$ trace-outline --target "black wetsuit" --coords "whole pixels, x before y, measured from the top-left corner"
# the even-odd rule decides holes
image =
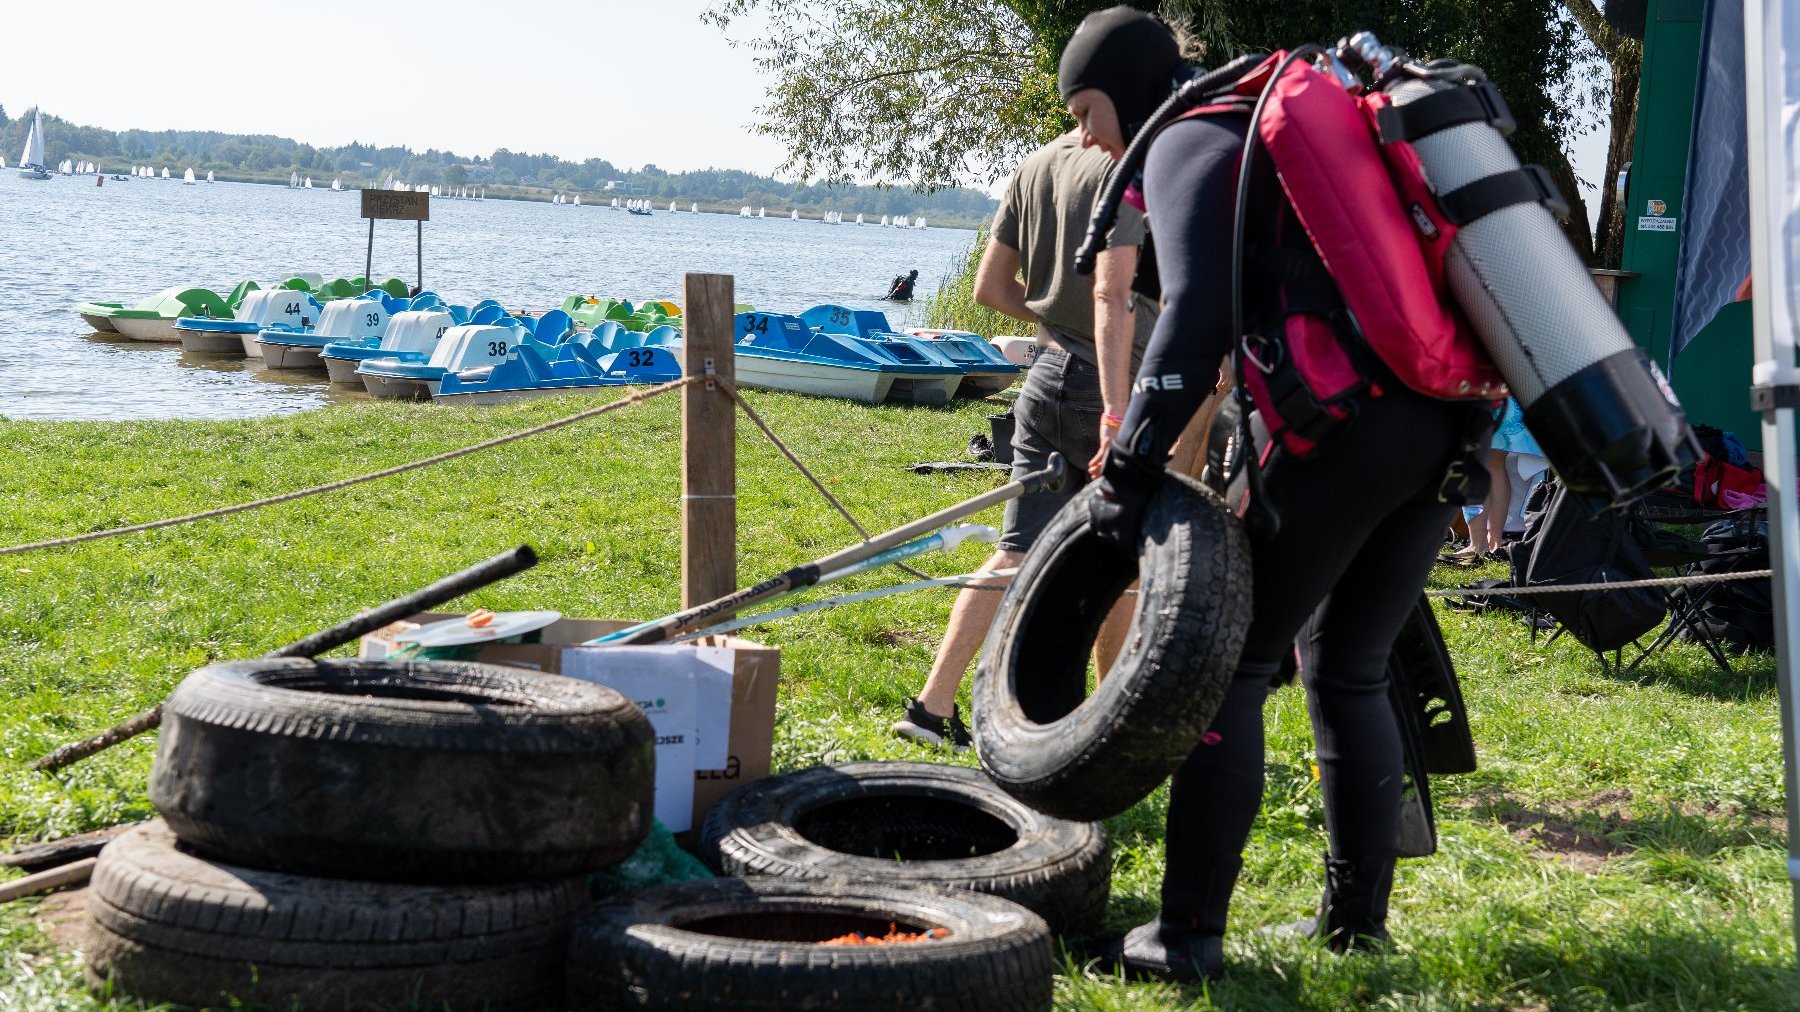
[[[887,298],[893,301],[911,301],[914,295],[914,278],[906,275],[902,275],[895,278],[890,288]]]
[[[1266,494],[1281,515],[1276,535],[1252,540],[1254,613],[1238,672],[1208,735],[1173,777],[1166,836],[1165,918],[1207,933],[1221,933],[1240,855],[1263,796],[1263,708],[1272,678],[1315,609],[1320,613],[1307,682],[1333,858],[1392,862],[1395,851],[1402,763],[1398,732],[1388,703],[1386,661],[1393,641],[1422,586],[1455,508],[1437,498],[1446,469],[1470,437],[1474,407],[1424,398],[1393,383],[1383,383],[1380,396],[1362,395],[1355,416],[1331,441],[1304,459],[1274,457],[1266,471]],[[1234,193],[1247,116],[1231,115],[1184,120],[1167,127],[1154,142],[1146,164],[1144,189],[1157,246],[1165,306],[1144,358],[1118,443],[1138,460],[1159,461],[1206,394],[1232,345],[1231,264]],[[1287,212],[1266,169],[1252,186],[1251,223],[1270,223]]]

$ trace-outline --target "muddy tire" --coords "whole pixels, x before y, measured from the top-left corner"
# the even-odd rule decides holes
[[[88,899],[87,979],[95,989],[146,1001],[217,1007],[237,998],[260,1008],[532,1010],[557,1007],[569,929],[587,894],[582,879],[503,886],[425,886],[304,877],[213,863],[184,851],[163,823],[136,827],[108,845],[99,858]]]
[[[1215,715],[1230,682],[1250,621],[1250,552],[1238,522],[1221,500],[1188,478],[1167,473],[1147,507],[1137,559],[1094,537],[1088,523],[1088,501],[1098,490],[1087,487],[1057,514],[1037,540],[1006,592],[989,632],[973,687],[973,740],[983,767],[1001,788],[1040,811],[1066,819],[1089,821],[1120,814],[1149,794],[1185,760]],[[1087,696],[1087,661],[1101,621],[1133,579],[1141,580],[1130,631],[1115,665],[1091,696]]]
[[[714,806],[701,829],[701,856],[726,875],[820,879],[832,877],[870,878],[895,883],[923,883],[975,890],[1016,902],[1042,916],[1054,934],[1082,935],[1098,929],[1108,901],[1111,860],[1104,826],[1048,817],[1000,791],[980,770],[925,763],[865,762],[809,769],[762,780],[738,789]]]
[[[849,880],[808,881],[764,877],[748,879],[725,878],[659,887],[589,909],[578,921],[569,946],[567,1003],[574,1008],[791,1012],[802,1009],[843,1009],[861,1012],[1037,1012],[1051,1008],[1053,957],[1049,931],[1039,917],[1014,903],[984,894],[918,885]],[[820,945],[821,941],[852,932],[880,936],[892,925],[904,931],[949,930],[944,938],[879,945]]]
[[[562,877],[610,866],[632,854],[652,824],[653,731],[639,708],[613,689],[572,679],[472,663],[283,659],[218,663],[190,674],[167,700],[149,798],[185,844],[217,860],[286,872],[388,881],[489,882]]]

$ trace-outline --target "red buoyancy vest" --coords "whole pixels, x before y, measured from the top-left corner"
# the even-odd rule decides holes
[[[1405,206],[1437,208],[1417,161],[1407,144],[1380,145],[1374,123],[1385,97],[1379,91],[1354,95],[1307,63],[1295,61],[1271,89],[1256,127],[1284,192],[1370,350],[1412,391],[1443,400],[1499,400],[1508,394],[1503,378],[1449,294],[1443,265],[1455,227],[1443,221],[1415,223]],[[1233,86],[1235,96],[1261,94],[1285,53],[1277,52]],[[1243,111],[1242,101],[1209,103],[1188,113],[1189,117]]]

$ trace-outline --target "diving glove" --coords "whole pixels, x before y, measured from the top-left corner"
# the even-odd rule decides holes
[[[1096,536],[1134,557],[1137,553],[1143,519],[1150,499],[1161,482],[1163,467],[1150,465],[1115,442],[1108,448],[1096,486],[1097,495],[1089,499],[1089,524]]]

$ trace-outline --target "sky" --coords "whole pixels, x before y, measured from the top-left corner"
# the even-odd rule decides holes
[[[652,164],[671,171],[718,167],[771,173],[786,155],[781,144],[749,132],[765,88],[747,50],[731,48],[724,32],[699,20],[708,0],[547,0],[394,2],[330,0],[272,3],[261,0],[32,0],[10,5],[2,17],[9,43],[0,62],[0,105],[14,117],[36,105],[68,121],[112,129],[198,129],[280,135],[322,146],[356,141],[485,156],[500,147],[579,160],[598,156],[626,169]]]
[[[712,0],[483,0],[267,2],[263,0],[25,0],[0,15],[11,37],[0,62],[0,106],[15,117],[35,105],[75,123],[114,129],[198,129],[279,135],[322,146],[356,141],[485,156],[500,147],[579,160],[598,156],[626,169],[653,164],[671,172],[716,167],[772,174],[786,156],[782,144],[751,132],[767,84],[746,49],[732,47],[725,32],[699,19]],[[1571,155],[1594,214],[1605,157],[1605,131],[1578,140]],[[749,39],[759,23],[734,26],[730,36]]]

